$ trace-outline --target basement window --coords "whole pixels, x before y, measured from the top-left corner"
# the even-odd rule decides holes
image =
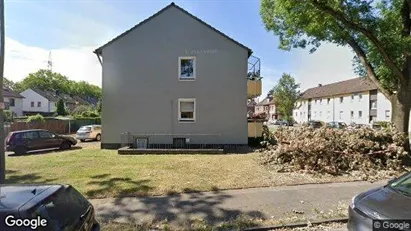
[[[178,113],[178,118],[180,122],[195,122],[195,114],[196,103],[195,99],[179,99],[178,105],[178,109],[179,115]]]

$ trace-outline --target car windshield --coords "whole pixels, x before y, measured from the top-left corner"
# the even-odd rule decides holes
[[[411,195],[411,174],[409,174],[402,177],[397,180],[396,180],[389,185],[392,188],[400,192],[404,193],[408,195]]]
[[[62,188],[50,197],[43,201],[39,204],[29,213],[32,218],[39,216],[48,220],[48,224],[55,228],[52,230],[75,230],[74,228],[80,220],[82,215],[86,213],[90,205],[90,204],[77,190],[72,187],[68,187],[66,188]]]
[[[91,131],[91,127],[89,126],[84,126],[80,128],[79,131]]]

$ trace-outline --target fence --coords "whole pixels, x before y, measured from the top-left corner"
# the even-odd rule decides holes
[[[9,132],[21,130],[36,129],[45,129],[54,132],[58,134],[64,134],[73,133],[77,131],[81,126],[96,124],[101,124],[100,118],[75,119],[70,119],[64,120],[51,118],[47,118],[44,122],[31,122],[29,123],[25,121],[16,121],[12,123],[8,123],[4,125],[5,136],[7,136]]]

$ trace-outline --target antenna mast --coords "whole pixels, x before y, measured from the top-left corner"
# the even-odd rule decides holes
[[[50,50],[48,59],[47,63],[48,69],[51,73],[52,71],[52,64],[53,66],[51,52]]]

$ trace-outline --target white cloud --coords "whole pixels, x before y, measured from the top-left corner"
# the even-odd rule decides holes
[[[308,50],[297,50],[297,59],[292,63],[291,68],[298,82],[301,82],[301,89],[305,90],[308,88],[315,87],[319,84],[326,84],[353,78],[356,76],[353,70],[352,61],[354,54],[348,47],[338,47],[333,44],[324,44],[314,53],[309,55]]]
[[[96,56],[96,55],[91,52],[97,47],[70,47],[51,50],[53,65],[53,71],[66,75],[69,79],[78,81],[83,80],[96,85],[101,86],[101,66]],[[50,51],[42,48],[25,45],[15,40],[6,37],[5,42],[5,63],[4,76],[9,79],[15,81],[19,81],[25,78],[29,73],[36,72],[37,70],[47,68],[47,63]]]

